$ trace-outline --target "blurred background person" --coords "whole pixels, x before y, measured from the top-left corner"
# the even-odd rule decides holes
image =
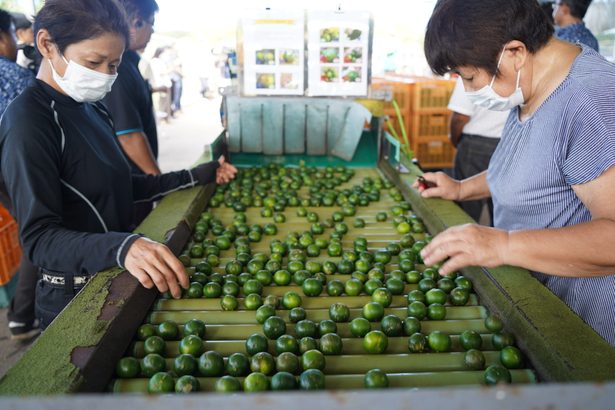
[[[585,25],[583,19],[592,0],[556,0],[553,6],[553,19],[556,26],[555,35],[557,38],[573,43],[581,43],[590,47],[599,52],[599,45],[597,39]]]
[[[8,12],[0,9],[0,118],[8,106],[29,85],[34,82],[34,76],[32,72],[16,63],[17,54],[17,43],[13,18]],[[23,253],[21,258],[14,298],[11,301],[7,314],[9,331],[12,339],[23,340],[29,339],[38,334],[40,330],[35,319],[35,288],[38,277],[38,270]],[[0,182],[0,201],[4,207],[12,213],[12,202],[9,198],[5,184]]]
[[[152,59],[150,61],[150,66],[152,73],[151,83],[152,89],[157,92],[154,102],[156,113],[162,120],[169,122],[171,117],[171,89],[172,85],[169,67],[163,56],[166,48],[164,47],[159,47],[155,52]]]

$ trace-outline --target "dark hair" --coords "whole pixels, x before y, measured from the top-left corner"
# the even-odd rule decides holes
[[[583,19],[592,1],[593,0],[562,0],[562,3],[568,6],[570,10],[570,14],[574,17],[581,19]]]
[[[11,30],[11,24],[14,22],[10,13],[2,9],[0,9],[0,33],[5,33],[10,34]]]
[[[554,22],[553,13],[553,9],[554,1],[540,1],[540,6],[543,11],[547,17],[548,20],[553,26]]]
[[[435,74],[443,75],[461,66],[471,66],[484,69],[492,75],[496,74],[498,57],[502,51],[505,44],[515,39],[524,43],[530,53],[535,53],[548,43],[553,34],[553,28],[536,0],[439,0],[428,23],[425,37],[424,48],[428,64]]]
[[[16,30],[24,29],[28,29],[32,27],[32,22],[22,13],[11,13],[15,27]]]
[[[130,20],[136,18],[143,19],[147,19],[154,15],[159,9],[158,5],[155,0],[120,0]]]
[[[129,28],[124,10],[116,0],[46,0],[45,4],[36,16],[33,29],[35,34],[42,29],[46,29],[62,54],[69,45],[97,37],[106,33],[112,33],[120,35],[125,41],[126,45],[129,44]]]

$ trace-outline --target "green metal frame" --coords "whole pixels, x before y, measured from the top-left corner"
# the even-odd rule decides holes
[[[515,267],[505,266],[497,268],[470,267],[462,270],[463,274],[472,280],[483,304],[492,312],[503,318],[508,329],[517,336],[517,343],[528,356],[543,381],[598,381],[615,379],[615,350],[562,301],[531,275],[529,271]],[[439,199],[424,199],[410,186],[423,172],[406,158],[402,158],[402,163],[409,171],[405,174],[397,174],[386,161],[380,161],[379,168],[400,187],[405,197],[412,205],[415,212],[421,216],[432,234],[437,234],[452,226],[475,222],[453,202]]]
[[[126,332],[115,337],[110,336],[112,329],[132,327],[133,331],[147,313],[154,300],[152,291],[147,296],[152,300],[135,308],[130,304],[145,296],[137,292],[145,292],[131,276],[117,268],[97,274],[83,290],[24,355],[20,361],[0,381],[0,395],[64,394],[85,391],[103,391],[106,385],[89,383],[85,374],[95,374],[93,363],[101,366],[100,373],[104,376],[113,372],[113,365],[121,356],[129,344],[132,333]],[[548,381],[599,381],[615,379],[615,350],[602,339],[562,302],[524,270],[509,267],[494,269],[468,268],[462,272],[472,279],[483,303],[493,312],[501,316],[510,330],[518,336],[517,342],[528,356],[541,379]],[[191,228],[210,197],[212,190],[212,186],[195,188],[172,194],[165,198],[137,230],[155,240],[169,244],[175,252],[179,252],[188,239]],[[424,200],[408,186],[422,171],[402,158],[402,162],[411,172],[400,175],[383,158],[378,165],[381,171],[397,184],[418,215],[422,217],[431,231],[437,233],[451,226],[472,221],[461,209],[451,202],[436,199]],[[202,161],[225,153],[224,134],[212,146],[210,155],[203,155]],[[118,293],[118,287],[126,288],[127,284],[135,288],[132,294]],[[100,354],[94,361],[89,355],[93,351],[103,352],[105,364],[101,362]],[[129,315],[120,312],[131,311]]]

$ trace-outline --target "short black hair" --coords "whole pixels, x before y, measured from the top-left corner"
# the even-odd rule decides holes
[[[143,19],[147,19],[159,11],[159,6],[155,0],[120,0],[130,20],[132,20],[135,18]]]
[[[569,7],[571,15],[576,18],[583,19],[592,1],[593,0],[562,0],[561,2]]]
[[[536,53],[551,39],[554,29],[536,0],[439,0],[428,23],[425,37],[424,48],[428,64],[434,73],[441,75],[454,70],[461,66],[471,66],[483,69],[492,75],[496,75],[498,58],[506,43],[515,40],[523,42],[530,53]]]
[[[35,34],[42,29],[46,29],[62,54],[68,46],[82,41],[98,37],[106,33],[113,33],[122,37],[128,46],[130,35],[125,12],[116,0],[46,0],[45,4],[36,16],[33,29]]]
[[[11,24],[13,24],[13,20],[11,14],[8,12],[2,9],[0,9],[0,33],[3,33],[10,34],[11,30]]]

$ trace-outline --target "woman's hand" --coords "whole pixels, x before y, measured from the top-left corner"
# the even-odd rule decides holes
[[[435,237],[420,253],[425,263],[429,266],[449,258],[439,270],[441,275],[447,275],[463,267],[472,266],[496,267],[506,264],[510,234],[506,231],[474,224],[467,224],[450,228]]]
[[[423,177],[427,183],[427,185],[420,183],[418,179],[413,183],[412,187],[418,190],[423,198],[427,198],[438,197],[443,199],[459,201],[460,200],[461,182],[453,179],[441,171],[436,173],[425,173]]]
[[[155,242],[147,238],[138,238],[130,247],[126,256],[124,264],[129,273],[136,277],[145,288],[150,289],[155,286],[162,293],[169,291],[176,300],[181,297],[181,291],[180,286],[187,290],[189,284],[189,280],[183,265],[165,245]]]
[[[222,184],[227,183],[234,179],[236,175],[237,171],[236,167],[226,161],[224,156],[221,156],[218,161],[220,165],[216,172],[216,184]]]

